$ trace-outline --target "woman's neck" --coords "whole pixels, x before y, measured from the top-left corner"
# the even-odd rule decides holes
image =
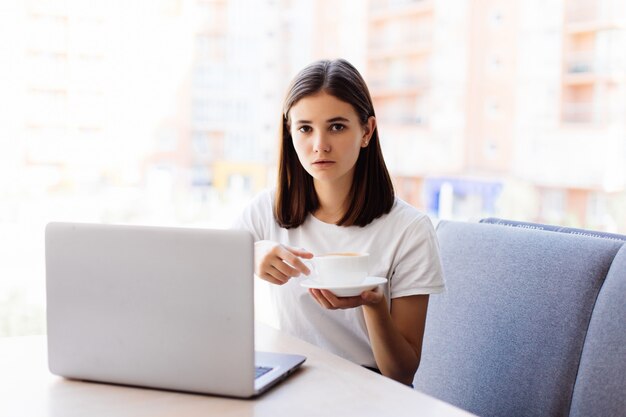
[[[312,214],[318,219],[326,223],[334,224],[343,218],[348,208],[348,196],[350,191],[351,183],[346,181],[332,183],[315,181],[314,184],[319,203],[319,208]]]

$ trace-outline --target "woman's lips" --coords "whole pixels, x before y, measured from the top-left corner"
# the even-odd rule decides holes
[[[319,160],[321,161],[317,161],[313,162],[313,165],[317,167],[327,167],[332,165],[336,162],[328,160],[327,160]]]

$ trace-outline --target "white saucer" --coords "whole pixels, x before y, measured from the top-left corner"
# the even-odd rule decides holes
[[[382,277],[366,277],[361,283],[354,285],[325,285],[318,282],[313,278],[309,278],[302,281],[300,285],[306,288],[325,289],[329,290],[339,297],[347,297],[356,296],[364,291],[371,290],[378,286],[387,282],[387,279]]]

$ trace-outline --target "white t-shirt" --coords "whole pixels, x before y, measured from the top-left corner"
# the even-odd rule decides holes
[[[273,201],[275,192],[267,190],[256,196],[235,222],[234,228],[249,230],[253,235],[255,241],[268,240],[291,246],[300,247],[315,254],[338,252],[365,252],[370,254],[370,276],[386,277],[388,281],[384,289],[387,300],[410,295],[439,293],[445,290],[436,235],[430,219],[418,210],[397,198],[390,213],[376,219],[365,227],[355,226],[346,227],[325,223],[310,214],[302,225],[296,228],[286,229],[279,226],[273,214]],[[307,276],[298,276],[281,286],[267,283],[279,326],[284,331],[361,365],[376,367],[363,314],[362,307],[343,310],[329,310],[320,306],[300,283]]]

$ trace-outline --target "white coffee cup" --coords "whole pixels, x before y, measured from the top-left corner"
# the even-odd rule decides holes
[[[368,276],[369,264],[369,253],[343,252],[345,253],[330,253],[321,255],[317,255],[309,261],[313,264],[311,277],[321,284],[326,285],[347,286],[360,284]]]

